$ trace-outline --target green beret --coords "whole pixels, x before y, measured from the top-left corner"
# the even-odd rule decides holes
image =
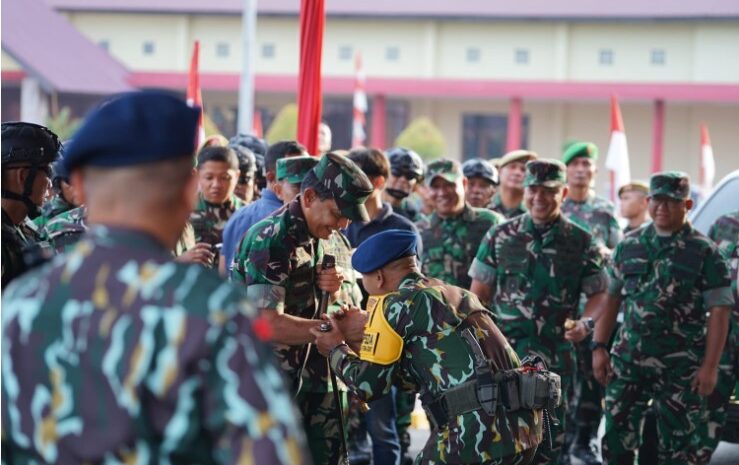
[[[440,177],[451,183],[455,183],[456,181],[464,176],[461,165],[458,161],[444,158],[430,163],[427,167],[427,173],[425,179],[426,183],[429,187],[435,178]]]
[[[597,146],[590,142],[577,142],[568,146],[563,155],[562,162],[567,166],[574,158],[583,157],[589,158],[595,161],[598,159],[599,151]]]
[[[566,167],[562,162],[552,159],[539,159],[530,161],[526,165],[526,174],[523,183],[524,187],[536,186],[553,187],[559,187],[566,184]]]
[[[373,191],[373,187],[369,179],[357,165],[345,156],[330,152],[322,156],[317,165],[306,175],[306,179],[311,178],[319,184],[318,190],[330,194],[344,217],[354,221],[369,222],[369,217],[364,202]]]
[[[653,174],[650,179],[649,192],[649,197],[662,196],[667,196],[678,200],[682,200],[690,198],[690,179],[687,173],[679,171],[667,171]]]
[[[287,180],[290,184],[298,184],[302,182],[308,172],[318,164],[319,162],[318,158],[308,155],[302,156],[295,156],[283,158],[278,160],[276,166],[276,177],[277,181]]]

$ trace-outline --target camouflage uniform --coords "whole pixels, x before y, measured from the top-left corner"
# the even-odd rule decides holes
[[[2,248],[2,290],[12,280],[24,273],[28,268],[24,260],[24,250],[35,243],[39,241],[38,234],[23,222],[19,225],[15,225],[3,209],[2,211],[2,239],[0,245]]]
[[[530,215],[526,213],[500,225],[487,233],[480,246],[469,273],[472,278],[494,289],[492,306],[498,317],[499,326],[509,340],[519,356],[540,355],[550,369],[561,376],[564,401],[556,413],[560,425],[555,431],[551,450],[538,450],[536,463],[557,463],[564,440],[566,395],[576,364],[576,353],[572,343],[564,339],[564,324],[566,319],[576,319],[581,292],[588,296],[605,291],[607,282],[603,258],[590,234],[561,215],[548,225],[536,225]],[[528,162],[526,183],[542,184],[554,178],[554,172],[549,172],[552,162],[541,160]],[[561,177],[559,183],[564,184],[564,166],[556,162]]]
[[[39,216],[33,220],[40,233],[48,222],[55,217],[76,207],[68,202],[60,195],[56,195],[43,205]],[[46,239],[45,237],[41,236],[42,241]]]
[[[614,215],[614,205],[607,200],[598,196],[597,197],[592,191],[584,202],[577,202],[568,197],[562,203],[561,210],[565,217],[584,229],[590,232],[595,240],[600,244],[610,249],[614,249],[622,237],[620,227]]]
[[[88,229],[86,224],[87,208],[82,206],[64,212],[51,219],[46,225],[42,231],[41,235],[51,246],[57,253],[63,253],[69,251],[79,241],[82,236]]]
[[[402,280],[397,292],[386,295],[384,302],[383,316],[393,331],[403,339],[402,353],[396,362],[388,364],[373,363],[359,357],[345,345],[338,346],[330,355],[330,362],[336,373],[360,398],[369,400],[388,393],[395,379],[399,379],[405,389],[421,393],[422,397],[434,399],[452,388],[475,379],[474,359],[460,333],[466,318],[473,314],[487,314],[488,310],[469,292],[423,276],[417,273],[411,273]],[[416,464],[468,463],[523,463],[522,452],[536,448],[542,437],[542,419],[540,410],[519,410],[507,413],[500,405],[495,415],[490,417],[482,408],[450,417],[447,424],[436,426],[420,455],[416,459]],[[496,327],[494,332],[486,338],[494,353],[494,372],[519,367],[521,362]]]
[[[361,302],[361,293],[351,266],[348,241],[336,231],[333,239],[325,240],[311,236],[301,205],[301,195],[248,230],[238,247],[231,273],[231,279],[247,286],[247,295],[257,308],[280,312],[305,319],[316,318],[321,291],[316,285],[316,267],[327,253],[335,253],[336,265],[342,269],[345,279],[341,293],[347,304]],[[301,410],[313,461],[316,465],[337,463],[340,457],[340,433],[326,359],[308,346],[275,345],[276,354],[284,373],[296,390],[296,401]],[[331,163],[339,156],[329,152],[309,174],[322,180],[321,187],[332,192],[343,215],[350,215],[340,202],[353,205],[362,204],[372,190],[369,180],[354,164],[343,157],[341,163],[350,163],[354,170]],[[305,370],[301,368],[307,355]]]
[[[640,445],[640,424],[650,398],[657,413],[658,455],[660,464],[679,464],[696,463],[693,455],[699,425],[707,422],[706,400],[691,389],[691,383],[705,356],[707,311],[713,307],[732,304],[728,270],[714,243],[687,224],[667,238],[659,236],[653,224],[630,234],[617,247],[613,255],[609,293],[624,298],[624,322],[611,352],[614,377],[606,388],[606,431],[603,440],[603,456],[610,463],[633,463],[634,452]],[[651,196],[667,195],[686,199],[690,190],[687,175],[680,173],[661,173],[653,175],[650,187]]]
[[[222,244],[223,236],[223,231],[228,220],[237,209],[243,206],[243,202],[237,197],[232,195],[230,199],[220,205],[213,204],[205,200],[201,192],[198,197],[198,202],[193,212],[190,217],[190,222],[194,230],[196,243],[204,242],[214,246],[218,244]],[[220,253],[220,249],[213,249],[215,255],[213,263],[216,269]]]
[[[303,453],[304,440],[290,399],[267,346],[259,341],[254,309],[243,292],[197,266],[173,263],[169,252],[152,237],[140,232],[97,226],[70,253],[17,280],[3,295],[3,360],[2,407],[4,433],[3,458],[14,464],[47,463],[217,463],[236,463],[246,456],[258,463],[298,464],[307,462]]]
[[[509,209],[504,206],[499,192],[496,192],[488,208],[493,211],[501,215],[507,219],[514,218],[527,212],[526,208],[522,202],[519,206]]]
[[[440,218],[436,212],[431,215],[429,227],[421,231],[421,235],[424,246],[422,261],[422,272],[430,276],[460,287],[469,288],[471,281],[468,272],[473,259],[483,237],[490,228],[504,221],[500,215],[485,209],[472,207],[466,204],[464,210],[457,216],[450,218]]]
[[[708,421],[698,426],[699,432],[694,436],[697,440],[696,463],[704,464],[710,461],[711,455],[718,445],[727,416],[727,405],[732,394],[737,386],[737,375],[739,371],[739,295],[737,291],[737,275],[739,268],[739,210],[717,219],[710,229],[708,235],[717,245],[720,252],[729,265],[731,276],[731,284],[734,301],[730,329],[726,345],[719,364],[719,374],[715,390],[707,399]]]

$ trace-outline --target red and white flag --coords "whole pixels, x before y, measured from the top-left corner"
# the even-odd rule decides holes
[[[353,114],[352,137],[352,148],[363,146],[366,140],[365,123],[365,115],[368,106],[365,91],[365,77],[361,55],[358,51],[355,60],[355,69],[356,73],[353,100]]]
[[[701,134],[700,142],[701,146],[701,152],[700,181],[701,191],[704,198],[709,194],[712,189],[716,171],[713,151],[707,126],[703,122],[700,126]]]
[[[617,98],[614,94],[611,98],[611,137],[605,165],[609,172],[610,186],[609,197],[611,201],[616,202],[618,189],[631,181],[630,168],[627,141],[620,109]]]
[[[199,58],[200,46],[199,41],[195,41],[193,50],[188,78],[188,84],[186,98],[187,105],[191,107],[199,107],[201,112],[198,124],[198,130],[196,142],[196,147],[199,147],[205,140],[204,117],[204,109],[202,100],[202,96],[200,84],[199,65]]]

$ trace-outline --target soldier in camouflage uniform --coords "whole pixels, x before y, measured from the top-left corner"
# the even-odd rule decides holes
[[[148,92],[122,95],[94,112],[81,127],[64,160],[74,178],[78,170],[86,192],[93,193],[87,200],[91,230],[72,252],[14,281],[3,295],[2,332],[2,382],[3,459],[15,464],[49,463],[62,464],[90,463],[307,464],[304,437],[299,427],[296,413],[269,348],[261,339],[269,337],[269,326],[257,317],[244,292],[198,266],[173,263],[170,252],[192,208],[197,184],[192,171],[192,154],[199,111],[168,94]]]
[[[500,183],[496,192],[488,208],[502,215],[508,219],[513,218],[526,212],[526,208],[523,201],[524,191],[523,182],[525,175],[525,166],[528,161],[538,158],[535,152],[524,150],[516,150],[506,154],[498,160],[497,166],[499,174]]]
[[[52,175],[51,179],[52,185],[53,197],[42,206],[40,215],[33,220],[40,234],[42,229],[51,219],[64,212],[79,206],[76,200],[76,195],[73,188],[70,183],[68,174],[63,169],[61,160],[58,160],[51,165],[52,171]],[[62,153],[63,147],[60,151]]]
[[[239,163],[239,176],[236,187],[233,194],[240,199],[244,205],[250,204],[254,200],[255,188],[256,158],[251,150],[241,145],[236,144],[228,146],[236,153]]]
[[[640,428],[648,402],[652,400],[656,412],[658,437],[657,452],[660,464],[695,464],[695,435],[707,420],[706,399],[714,390],[720,357],[726,340],[731,306],[733,302],[727,265],[713,242],[694,229],[687,220],[687,212],[692,207],[688,175],[680,172],[662,172],[651,176],[649,208],[653,223],[627,236],[615,249],[608,296],[593,337],[593,369],[597,380],[606,386],[605,435],[603,439],[603,457],[608,464],[632,464],[641,439]],[[625,305],[624,322],[609,356],[606,343],[609,339],[622,301]]]
[[[561,207],[563,216],[591,233],[605,257],[609,257],[613,249],[621,239],[621,228],[613,214],[614,208],[612,203],[605,199],[596,195],[591,188],[597,169],[596,164],[599,152],[595,144],[588,142],[576,142],[568,146],[563,155],[563,162],[567,168],[568,193]],[[592,376],[592,361],[589,346],[590,340],[586,339],[577,345],[579,366],[574,380],[572,405],[570,413],[573,421],[570,430],[573,434],[570,452],[577,464],[592,465],[600,464],[594,442],[597,437],[597,432],[602,416],[603,389]]]
[[[385,189],[385,200],[389,202],[395,212],[415,223],[423,222],[423,215],[413,201],[412,197],[418,183],[422,182],[424,178],[424,165],[422,159],[415,151],[401,147],[396,147],[385,151],[391,166]]]
[[[528,212],[489,231],[483,240],[469,273],[473,280],[471,290],[485,302],[491,303],[502,331],[508,338],[519,356],[540,355],[550,369],[561,376],[564,401],[556,413],[560,426],[555,429],[552,448],[540,448],[535,463],[557,463],[564,440],[566,392],[576,365],[576,354],[573,342],[578,342],[585,338],[591,328],[595,310],[606,294],[607,276],[603,268],[603,258],[590,234],[561,215],[560,206],[567,193],[564,164],[555,160],[533,160],[526,165],[525,200]],[[588,297],[583,317],[575,322],[573,328],[565,330],[565,320],[577,318],[581,293]]]
[[[238,180],[238,160],[232,148],[216,146],[203,148],[198,155],[198,161],[197,165],[200,187],[197,204],[190,218],[190,222],[194,228],[196,242],[210,245],[215,258],[211,266],[217,268],[223,237],[223,231],[228,220],[239,207],[243,206],[242,201],[233,194]]]
[[[503,373],[519,367],[521,362],[491,318],[490,312],[468,291],[425,276],[420,272],[415,259],[417,235],[409,231],[389,230],[371,237],[359,246],[352,259],[353,267],[363,274],[363,281],[371,296],[367,307],[371,316],[361,341],[346,340],[333,323],[328,333],[313,329],[319,350],[330,359],[330,364],[339,377],[361,398],[370,400],[388,393],[396,379],[411,391],[419,392],[433,427],[429,440],[416,460],[416,464],[439,464],[446,463],[525,464],[529,462],[542,438],[542,406],[517,408],[499,397],[494,401],[483,394],[485,387],[497,385],[499,393],[504,391]]]
[[[719,364],[718,380],[714,392],[707,397],[708,421],[700,424],[698,434],[693,436],[697,443],[696,458],[696,463],[707,464],[718,444],[727,418],[727,411],[729,399],[737,387],[737,377],[739,373],[739,294],[737,290],[737,283],[739,267],[739,210],[718,218],[708,231],[708,237],[716,243],[720,252],[729,265],[731,277],[731,285],[734,301],[730,323],[729,335],[722,355]]]
[[[646,224],[649,220],[648,215],[648,198],[649,188],[648,184],[642,181],[633,181],[620,187],[618,192],[620,211],[620,215],[629,222],[624,228],[623,232],[626,234],[639,228]]]
[[[468,185],[465,194],[466,202],[473,207],[480,208],[486,208],[490,203],[496,191],[496,187],[499,183],[497,169],[490,161],[479,158],[473,158],[466,161],[462,164],[462,170],[464,175],[468,180]]]
[[[504,220],[502,216],[487,209],[470,207],[465,201],[465,191],[468,181],[464,176],[460,165],[457,161],[442,159],[431,163],[428,167],[426,182],[430,189],[436,208],[430,219],[429,227],[420,231],[424,247],[421,259],[422,271],[429,276],[463,288],[469,288],[471,280],[467,274],[483,237],[488,230]]]
[[[30,123],[20,122],[2,122],[2,239],[0,243],[2,250],[2,288],[29,268],[24,255],[37,244],[39,239],[35,231],[26,222],[28,217],[35,218],[38,214],[48,187],[51,173],[50,165],[56,158],[61,145],[56,135],[45,127]]]
[[[322,292],[329,293],[333,302],[340,301],[347,285],[359,292],[349,261],[349,249],[341,252],[330,237],[347,226],[351,220],[369,220],[363,203],[372,191],[372,184],[356,165],[343,156],[328,152],[306,176],[302,183],[301,194],[284,207],[250,228],[238,247],[231,274],[234,281],[245,285],[250,299],[274,326],[276,351],[287,379],[295,386],[297,403],[300,407],[315,465],[336,464],[340,457],[341,436],[338,423],[337,410],[330,387],[327,362],[308,345],[315,339],[308,330],[320,324],[317,318],[318,302]],[[346,322],[358,322],[350,332],[357,338],[361,338],[363,326],[362,312],[352,311]],[[320,264],[327,253],[336,253],[336,268],[325,269]]]
[[[84,205],[59,214],[48,222],[40,233],[41,235],[57,253],[63,253],[72,249],[75,244],[79,241],[88,228],[86,224],[87,209]]]

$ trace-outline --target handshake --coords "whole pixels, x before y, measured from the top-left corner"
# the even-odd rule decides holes
[[[342,344],[346,344],[357,353],[364,333],[364,329],[368,319],[368,313],[356,307],[342,307],[340,311],[327,315],[322,315],[322,321],[317,325],[310,329],[311,334],[315,337],[314,343],[321,354],[327,356],[336,347]]]

